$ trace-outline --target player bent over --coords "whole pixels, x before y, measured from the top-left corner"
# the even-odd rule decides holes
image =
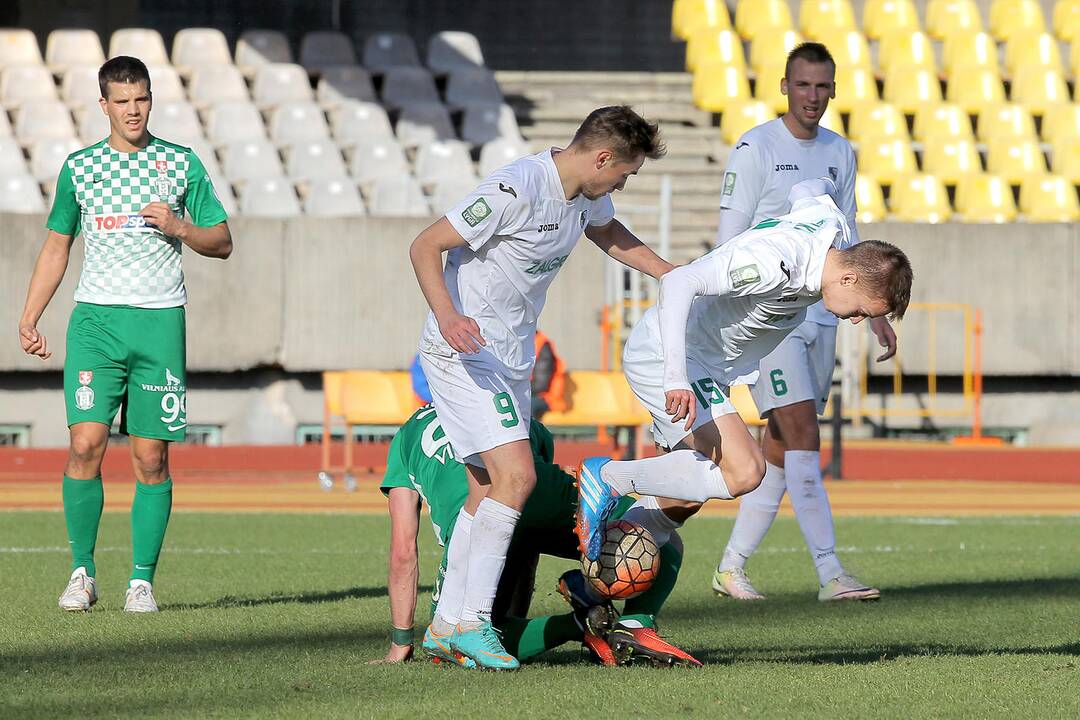
[[[698,664],[692,657],[661,638],[655,631],[655,617],[674,587],[682,559],[682,545],[677,533],[656,539],[660,547],[660,574],[643,595],[627,600],[620,620],[610,603],[593,595],[580,570],[567,571],[559,581],[559,590],[573,606],[573,613],[526,619],[539,554],[578,560],[574,521],[577,496],[573,478],[553,463],[553,440],[545,426],[533,420],[529,440],[537,477],[536,487],[524,507],[508,552],[508,558],[493,607],[493,624],[502,631],[506,649],[522,662],[567,642],[582,641],[596,660],[607,665],[617,664],[610,643],[616,640],[631,649],[630,659],[643,658],[658,665]],[[388,497],[391,520],[391,547],[388,585],[393,626],[391,644],[384,661],[395,662],[410,659],[413,647],[413,624],[418,576],[416,541],[421,500],[428,503],[432,525],[439,543],[446,548],[469,491],[464,467],[454,453],[433,405],[419,409],[394,437],[381,489]],[[454,651],[445,640],[426,632],[422,649],[431,657],[466,667],[475,667],[475,661]],[[433,593],[433,607],[439,600],[447,559],[445,552]]]
[[[490,621],[491,609],[515,525],[536,480],[527,440],[530,417],[530,377],[535,357],[534,332],[550,284],[583,233],[606,254],[657,279],[671,268],[615,219],[610,193],[621,189],[647,158],[659,158],[665,153],[656,128],[626,106],[596,109],[584,120],[567,149],[554,148],[519,160],[492,173],[471,195],[417,237],[409,250],[418,281],[431,309],[419,346],[421,363],[447,436],[466,463],[471,488],[449,546],[449,561],[442,599],[465,597],[460,617],[446,611],[442,601],[431,628],[432,635],[445,638],[456,650],[487,669],[514,669],[518,661],[506,651]],[[441,257],[448,252],[444,270]]]
[[[801,182],[792,189],[792,212],[779,218],[768,219],[688,265],[673,270],[662,279],[658,306],[650,309],[635,326],[624,349],[623,366],[631,388],[653,416],[656,440],[671,453],[632,462],[590,457],[580,468],[579,534],[583,552],[591,558],[599,552],[602,527],[617,498],[632,492],[688,502],[663,501],[647,514],[660,526],[678,526],[709,498],[731,499],[756,489],[765,471],[763,456],[729,398],[729,386],[754,377],[759,361],[804,319],[805,308],[821,299],[832,314],[855,322],[888,314],[901,319],[909,302],[912,273],[907,257],[897,248],[881,241],[867,241],[849,247],[848,224],[832,198],[836,186],[828,179]],[[636,520],[652,532],[654,526],[640,517]]]

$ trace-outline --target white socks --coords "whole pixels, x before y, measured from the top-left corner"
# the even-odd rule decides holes
[[[635,493],[702,503],[713,498],[734,499],[726,485],[720,468],[703,454],[693,450],[683,449],[655,457],[629,461],[610,461],[601,468],[601,476],[621,495]]]
[[[464,591],[464,604],[460,622],[467,625],[490,620],[492,607],[514,530],[521,513],[488,497],[479,504],[472,525],[467,564],[467,574]]]
[[[829,500],[823,484],[820,462],[820,451],[787,451],[785,455],[785,472],[789,496],[797,519],[814,562],[821,586],[842,573],[843,568],[835,553],[835,533]]]
[[[785,477],[785,469],[766,462],[766,472],[760,485],[753,491],[742,496],[733,531],[723,555],[719,568],[721,572],[744,567],[747,560],[755,551],[765,536],[777,513],[786,488]]]
[[[439,596],[435,616],[432,624],[437,633],[444,634],[455,625],[460,622],[464,604],[471,533],[474,517],[461,507],[449,543],[447,554],[447,566]]]
[[[673,532],[684,524],[670,518],[662,511],[655,496],[645,496],[638,499],[624,514],[621,519],[640,525],[647,529],[653,537],[658,547],[664,546],[670,539]]]

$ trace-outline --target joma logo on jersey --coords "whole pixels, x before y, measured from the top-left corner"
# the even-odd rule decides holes
[[[798,171],[799,169],[798,164],[775,164],[775,171]]]
[[[540,233],[556,231],[559,229],[559,225],[556,221],[556,223],[552,223],[542,224],[538,226],[537,232]]]
[[[100,215],[94,217],[95,230],[110,230],[139,228],[148,226],[148,220],[140,215]]]
[[[525,270],[525,274],[536,275],[544,274],[558,270],[564,264],[568,257],[568,255],[563,256],[544,261],[535,261]]]

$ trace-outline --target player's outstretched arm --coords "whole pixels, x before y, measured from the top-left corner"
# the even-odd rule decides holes
[[[37,324],[63,278],[67,268],[73,236],[59,233],[50,230],[39,254],[30,280],[27,297],[19,324],[20,341],[23,351],[46,360],[51,356],[45,336],[38,331]]]
[[[885,348],[885,352],[876,358],[876,362],[882,362],[891,358],[896,354],[897,348],[897,336],[889,321],[885,316],[870,318],[870,327],[872,331],[877,338],[880,346]]]
[[[222,222],[206,227],[202,227],[178,218],[166,202],[152,202],[141,210],[140,214],[167,236],[176,238],[202,256],[224,259],[230,257],[233,247],[232,238],[227,222]]]
[[[604,252],[621,263],[659,280],[664,275],[675,266],[660,257],[650,248],[642,242],[617,219],[602,226],[586,226],[585,235]]]
[[[418,566],[417,534],[419,529],[420,498],[417,492],[408,488],[394,487],[388,491],[389,510],[391,519],[391,541],[388,571],[388,588],[392,625],[395,636],[399,631],[412,631],[417,596]],[[406,643],[403,638],[393,637],[387,655],[380,661],[393,663],[406,661],[412,657],[413,647],[411,639]]]
[[[466,245],[466,241],[444,216],[421,232],[415,239],[410,248],[410,258],[420,287],[438,323],[440,331],[447,343],[456,351],[466,353],[477,353],[486,343],[475,320],[459,313],[453,304],[443,276],[442,254],[454,248]]]

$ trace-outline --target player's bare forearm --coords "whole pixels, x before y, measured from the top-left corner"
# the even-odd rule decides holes
[[[182,225],[175,236],[186,245],[199,254],[208,257],[226,259],[231,255],[233,248],[231,233],[226,221],[210,227],[201,227],[182,221]]]
[[[880,346],[885,348],[885,352],[876,358],[876,362],[882,362],[894,356],[897,350],[897,337],[888,319],[884,316],[880,317],[871,318],[870,324],[871,329],[877,338]]]
[[[50,231],[38,255],[31,277],[23,312],[20,321],[20,325],[36,325],[63,278],[67,268],[73,237]]]
[[[475,320],[460,314],[454,306],[443,276],[442,254],[454,248],[465,245],[465,241],[444,216],[419,234],[410,247],[410,257],[418,283],[438,323],[441,334],[450,346],[458,352],[475,353],[486,343]]]
[[[659,280],[662,276],[673,268],[672,264],[660,257],[617,220],[613,220],[603,227],[588,227],[585,231],[586,236],[604,252],[612,258],[625,265]]]
[[[418,576],[418,554],[416,540],[419,528],[420,499],[416,492],[406,488],[392,488],[388,495],[389,508],[391,520],[391,543],[388,570],[388,592],[393,626],[399,628],[412,628],[416,603]]]

